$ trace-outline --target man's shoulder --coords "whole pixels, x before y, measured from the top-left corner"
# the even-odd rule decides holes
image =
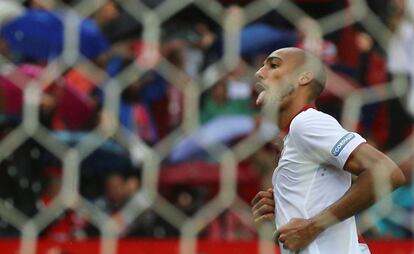
[[[304,111],[299,114],[293,119],[291,124],[290,131],[292,131],[292,134],[296,134],[305,132],[322,131],[327,128],[342,128],[336,119],[328,114],[318,110],[314,109],[309,109]]]

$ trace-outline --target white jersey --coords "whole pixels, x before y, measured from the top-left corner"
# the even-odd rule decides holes
[[[312,108],[310,108],[298,114],[292,121],[289,131],[284,140],[284,147],[278,165],[273,174],[272,180],[274,191],[276,216],[275,221],[277,227],[283,226],[293,218],[309,218],[317,214],[342,197],[351,185],[351,174],[343,169],[347,160],[354,149],[366,141],[359,134],[346,131],[333,117]],[[306,248],[296,253],[305,254],[358,254],[363,253],[359,247],[355,218],[352,217],[325,230]],[[281,243],[281,254],[293,253],[282,248]]]

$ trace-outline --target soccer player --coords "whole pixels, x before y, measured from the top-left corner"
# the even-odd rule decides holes
[[[363,253],[359,245],[354,215],[373,204],[379,198],[405,183],[405,178],[398,166],[385,155],[367,143],[360,135],[346,130],[332,117],[317,110],[314,105],[316,100],[323,91],[326,77],[323,65],[319,59],[306,51],[296,48],[285,48],[274,51],[266,59],[263,65],[257,72],[258,84],[262,89],[256,102],[264,107],[277,109],[277,124],[286,135],[283,142],[284,146],[279,161],[272,178],[273,190],[260,192],[252,201],[254,220],[258,222],[275,218],[276,229],[275,240],[281,247],[281,253],[322,254],[356,254]],[[351,175],[356,175],[355,179],[351,186]]]

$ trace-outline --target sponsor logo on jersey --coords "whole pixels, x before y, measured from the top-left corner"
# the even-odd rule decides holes
[[[348,143],[355,137],[355,134],[351,133],[348,133],[339,140],[332,149],[331,152],[335,157],[337,157]]]

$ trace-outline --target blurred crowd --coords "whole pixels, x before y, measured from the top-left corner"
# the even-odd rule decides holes
[[[144,35],[148,28],[136,17],[162,4],[162,0],[137,0],[140,13],[109,0],[86,18],[81,15],[87,1],[67,0],[29,0],[25,1],[1,0],[0,5],[0,141],[7,145],[17,143],[16,130],[31,123],[29,114],[36,114],[41,127],[47,129],[52,141],[43,136],[44,131],[36,131],[13,151],[0,151],[0,196],[5,207],[14,207],[30,218],[50,206],[61,193],[64,175],[62,158],[44,144],[54,144],[54,140],[73,146],[103,138],[108,114],[116,115],[120,123],[116,136],[125,134],[127,138],[110,138],[83,159],[80,168],[80,195],[87,201],[95,205],[110,216],[117,217],[125,205],[140,192],[146,169],[144,150],[130,146],[129,136],[162,154],[158,193],[186,216],[192,216],[217,195],[221,187],[219,180],[223,149],[235,147],[255,131],[269,140],[266,144],[248,153],[236,166],[236,183],[238,196],[247,203],[258,190],[270,187],[270,177],[275,166],[280,144],[276,139],[278,129],[265,121],[255,105],[254,72],[269,53],[278,48],[292,46],[304,48],[321,57],[328,67],[327,88],[318,102],[318,108],[340,120],[346,118],[343,114],[344,98],[357,91],[373,88],[373,100],[361,108],[357,131],[379,149],[385,152],[399,146],[413,131],[414,95],[414,8],[409,1],[395,0],[368,1],[369,6],[383,24],[392,34],[385,47],[363,25],[356,23],[325,35],[316,20],[348,7],[349,1],[323,1],[311,0],[293,1],[308,14],[291,23],[273,9],[243,27],[240,33],[240,60],[230,68],[222,63],[224,44],[223,28],[197,6],[191,4],[162,22],[159,43],[146,41]],[[201,238],[215,240],[251,239],[258,237],[251,219],[235,205],[223,211],[199,232]],[[68,208],[41,232],[40,237],[63,241],[99,236],[99,229],[86,214]],[[178,237],[181,231],[155,209],[148,208],[122,229],[121,237]],[[373,227],[364,233],[373,238],[412,238],[412,228],[397,221],[385,218],[372,222]],[[408,215],[413,212],[412,189],[408,187],[395,193],[394,202]],[[15,237],[22,233],[6,220],[0,219],[0,237]],[[220,0],[223,6],[233,10],[255,1],[246,0]],[[400,167],[412,167],[412,156],[401,163]],[[185,130],[192,120],[198,128],[191,133]],[[387,92],[401,96],[375,100]],[[120,96],[119,105],[112,105],[114,96]],[[385,83],[392,83],[390,91],[383,88]]]

